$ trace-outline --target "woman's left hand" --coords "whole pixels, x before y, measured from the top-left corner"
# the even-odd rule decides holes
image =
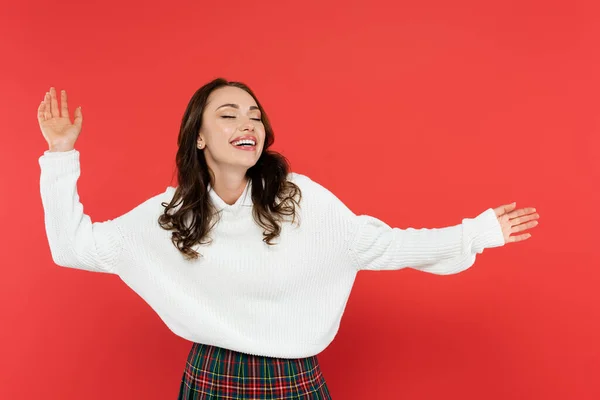
[[[495,212],[502,229],[505,241],[505,243],[511,243],[525,240],[531,237],[531,233],[526,233],[514,236],[509,236],[513,233],[520,232],[534,227],[538,225],[539,214],[537,214],[535,208],[531,207],[520,209],[516,209],[516,203],[501,206],[494,209]]]

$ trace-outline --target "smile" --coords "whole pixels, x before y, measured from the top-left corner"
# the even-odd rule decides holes
[[[250,151],[256,150],[256,140],[252,139],[241,139],[230,143],[232,146],[239,150]]]
[[[237,149],[244,151],[252,151],[256,150],[256,144],[249,144],[251,143],[243,144],[237,144],[232,143],[232,146],[236,148]],[[241,142],[250,142],[245,140]]]

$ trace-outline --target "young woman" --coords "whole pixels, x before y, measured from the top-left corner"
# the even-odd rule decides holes
[[[181,381],[179,399],[330,399],[330,395],[316,356],[334,340],[358,270],[394,270],[409,267],[436,274],[454,274],[469,268],[484,249],[526,240],[531,234],[519,233],[535,226],[539,217],[533,208],[516,209],[514,204],[489,209],[474,218],[464,218],[461,224],[437,229],[392,228],[374,217],[354,214],[332,193],[305,175],[290,172],[286,158],[268,149],[275,139],[265,111],[252,91],[242,83],[216,79],[197,89],[185,110],[179,132],[177,153],[178,187],[169,187],[116,219],[92,223],[79,200],[76,184],[80,173],[79,152],[73,147],[81,130],[83,118],[80,106],[74,113],[74,123],[70,120],[66,92],[62,90],[60,109],[55,89],[51,88],[38,108],[38,122],[49,147],[39,159],[41,170],[41,190],[46,230],[53,261],[61,266],[116,274],[148,303],[174,333],[193,342]]]

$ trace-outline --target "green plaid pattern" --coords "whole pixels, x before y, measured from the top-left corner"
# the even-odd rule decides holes
[[[326,400],[331,398],[316,356],[304,358],[290,359],[251,355],[215,346],[194,343],[190,351],[182,379],[178,400],[239,399],[277,399]]]

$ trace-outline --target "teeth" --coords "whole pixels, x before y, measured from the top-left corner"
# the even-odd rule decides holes
[[[254,145],[256,144],[254,140],[248,139],[243,139],[245,140],[240,140],[232,143],[237,146],[238,146],[242,144],[247,144]]]

